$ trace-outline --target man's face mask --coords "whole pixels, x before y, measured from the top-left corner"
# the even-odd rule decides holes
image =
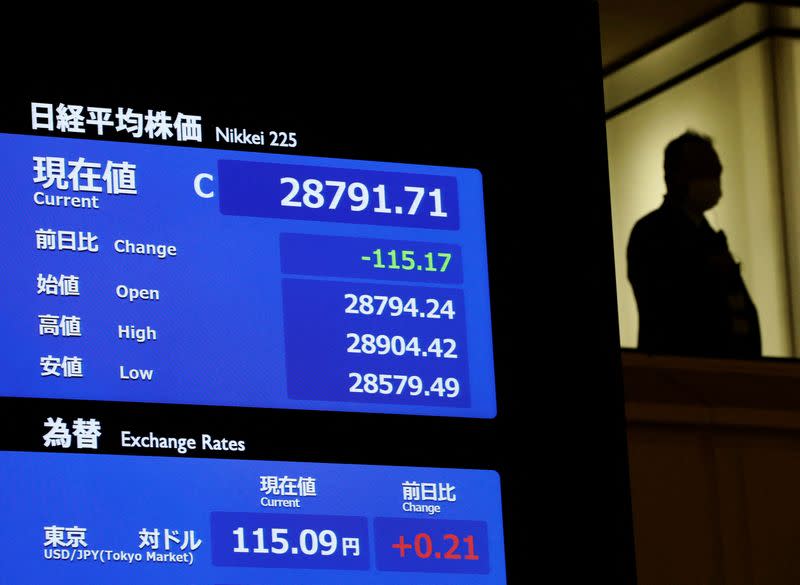
[[[687,185],[687,204],[694,210],[701,213],[714,207],[719,201],[721,197],[720,176],[714,177],[706,177],[690,179]]]

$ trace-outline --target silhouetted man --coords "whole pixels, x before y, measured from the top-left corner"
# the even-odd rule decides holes
[[[761,355],[761,342],[757,312],[741,277],[739,267],[730,254],[724,233],[714,231],[704,217],[704,212],[714,207],[721,197],[720,180],[722,166],[709,138],[689,131],[668,143],[665,150],[664,168],[667,193],[661,206],[638,221],[632,231],[627,250],[629,279],[633,287],[639,311],[639,349],[651,353],[682,355],[751,358]]]

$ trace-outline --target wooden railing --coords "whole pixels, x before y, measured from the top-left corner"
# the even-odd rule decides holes
[[[708,585],[712,584],[793,585],[800,583],[800,362],[779,360],[733,361],[645,355],[623,351],[631,485],[639,581],[641,585]]]

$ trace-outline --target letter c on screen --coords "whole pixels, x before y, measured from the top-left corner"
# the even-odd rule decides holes
[[[194,182],[194,187],[196,195],[202,198],[207,199],[214,197],[214,191],[207,192],[202,190],[201,185],[201,181],[206,180],[214,181],[213,175],[206,173],[201,173],[196,176]]]

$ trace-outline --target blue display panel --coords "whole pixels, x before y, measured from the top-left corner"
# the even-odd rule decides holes
[[[481,174],[478,170],[45,137],[0,134],[0,184],[6,205],[0,221],[0,270],[7,285],[0,287],[2,395],[13,396],[395,413],[490,418],[496,414]]]
[[[506,583],[499,478],[494,471],[131,456],[0,452],[0,467],[5,471],[0,496],[8,504],[0,529],[0,573],[8,583],[80,583],[85,585],[198,584],[376,585],[496,585]]]

